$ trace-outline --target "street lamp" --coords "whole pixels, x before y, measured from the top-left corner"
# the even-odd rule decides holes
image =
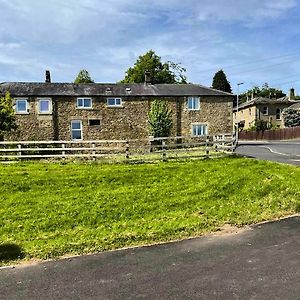
[[[237,127],[236,136],[236,145],[238,144],[238,140],[239,126],[238,110],[239,108],[239,89],[240,85],[245,84],[242,82],[238,83],[237,84],[237,99],[236,114]]]

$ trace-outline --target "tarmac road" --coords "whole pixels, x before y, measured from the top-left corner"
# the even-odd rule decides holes
[[[249,157],[252,157],[257,159],[274,161],[282,163],[290,164],[300,166],[300,140],[292,140],[290,141],[240,141],[238,146],[235,152],[238,154]]]
[[[296,216],[276,222],[263,224],[231,234],[208,236],[177,242],[154,246],[123,250],[56,261],[42,263],[30,266],[9,267],[0,269],[0,299],[141,299],[271,299],[300,299],[300,218]]]

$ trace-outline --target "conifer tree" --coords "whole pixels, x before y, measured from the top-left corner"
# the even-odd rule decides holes
[[[212,87],[212,88],[226,92],[231,93],[232,91],[229,81],[227,79],[226,75],[222,69],[215,73],[215,74],[213,78]]]

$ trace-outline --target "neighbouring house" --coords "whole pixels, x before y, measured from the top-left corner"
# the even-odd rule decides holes
[[[235,123],[239,123],[239,127],[243,129],[248,129],[255,125],[256,121],[265,121],[269,127],[275,126],[280,128],[284,127],[284,124],[282,116],[282,111],[286,108],[297,102],[294,99],[294,89],[290,89],[290,95],[285,97],[274,99],[260,97],[254,98],[249,101],[243,103],[239,105],[238,110],[235,106],[233,110],[234,114],[234,119]]]
[[[171,135],[176,136],[190,135],[195,136],[232,132],[232,112],[234,95],[195,84],[104,84],[100,83],[84,84],[62,83],[51,83],[48,78],[45,83],[39,83],[9,82],[0,84],[0,94],[4,95],[8,90],[14,100],[14,107],[17,118],[18,130],[6,136],[5,140],[85,140],[116,139],[140,139],[149,137],[148,116],[152,100],[157,99],[166,100],[172,112],[173,123]]]

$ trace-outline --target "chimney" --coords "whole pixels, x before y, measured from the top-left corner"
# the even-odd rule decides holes
[[[149,71],[147,69],[144,74],[145,83],[144,81],[145,85],[151,84],[151,75]]]
[[[45,82],[47,83],[51,83],[51,78],[50,71],[48,70],[46,70],[45,77]]]
[[[295,92],[294,88],[291,88],[289,91],[289,100],[295,100]]]

